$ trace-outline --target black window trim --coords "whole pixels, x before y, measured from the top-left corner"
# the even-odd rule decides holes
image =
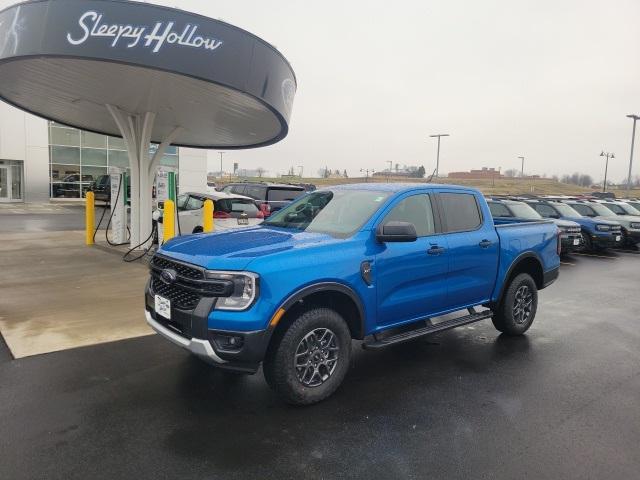
[[[465,233],[478,231],[484,228],[485,220],[483,212],[479,204],[477,196],[475,193],[466,191],[439,191],[435,193],[437,205],[440,212],[439,216],[441,216],[442,228],[442,233],[445,234]],[[463,230],[448,231],[446,219],[444,215],[444,210],[441,197],[442,194],[460,194],[472,196],[474,200],[480,217],[480,221],[476,228]]]

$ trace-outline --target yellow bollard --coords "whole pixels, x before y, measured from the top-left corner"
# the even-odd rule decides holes
[[[215,230],[213,217],[214,211],[214,205],[212,200],[208,199],[204,201],[203,210],[203,232],[207,233]]]
[[[175,236],[175,203],[171,200],[164,201],[163,219],[163,242],[167,242]]]
[[[94,192],[88,191],[86,194],[85,221],[86,245],[93,245],[94,243],[95,217],[95,199]]]

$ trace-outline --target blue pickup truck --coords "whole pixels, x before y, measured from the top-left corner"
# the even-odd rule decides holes
[[[496,328],[508,335],[521,335],[529,329],[537,311],[538,291],[552,283],[559,274],[559,237],[557,227],[549,220],[495,224],[484,197],[475,189],[433,184],[358,184],[328,188],[303,195],[257,227],[178,237],[163,245],[150,262],[151,274],[145,292],[146,320],[160,335],[218,367],[237,372],[256,373],[261,363],[266,381],[287,403],[311,404],[330,396],[342,382],[350,364],[352,339],[362,340],[364,349],[378,349],[491,317]]]

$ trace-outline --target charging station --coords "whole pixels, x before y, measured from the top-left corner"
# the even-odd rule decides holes
[[[115,244],[123,244],[127,242],[127,216],[126,201],[127,183],[124,169],[116,167],[109,167],[110,183],[110,193],[111,217],[110,221],[111,237],[111,242]]]
[[[129,219],[131,248],[147,249],[152,241],[152,185],[167,146],[228,150],[254,148],[273,144],[286,137],[297,85],[294,71],[283,55],[270,44],[246,31],[224,22],[182,10],[140,2],[120,0],[28,0],[0,11],[0,99],[30,113],[80,129],[123,138],[128,152],[131,194]],[[114,206],[114,237],[127,242],[126,186]],[[156,151],[150,154],[150,144],[158,144]],[[120,183],[112,180],[112,188]]]

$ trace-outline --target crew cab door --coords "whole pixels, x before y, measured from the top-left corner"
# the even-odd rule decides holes
[[[487,208],[483,208],[484,200],[473,193],[441,189],[436,194],[443,229],[449,249],[448,288],[448,309],[461,308],[486,302],[490,299],[496,280],[499,257],[499,239],[491,216]]]
[[[433,207],[431,194],[421,193],[407,196],[397,201],[379,223],[384,224],[390,221],[399,221],[412,223],[415,227],[418,238],[413,242],[388,242],[382,245],[382,251],[376,255],[374,268],[377,287],[378,326],[386,326],[426,317],[443,309],[446,303],[447,291],[448,247],[445,237],[439,233],[439,223]]]

